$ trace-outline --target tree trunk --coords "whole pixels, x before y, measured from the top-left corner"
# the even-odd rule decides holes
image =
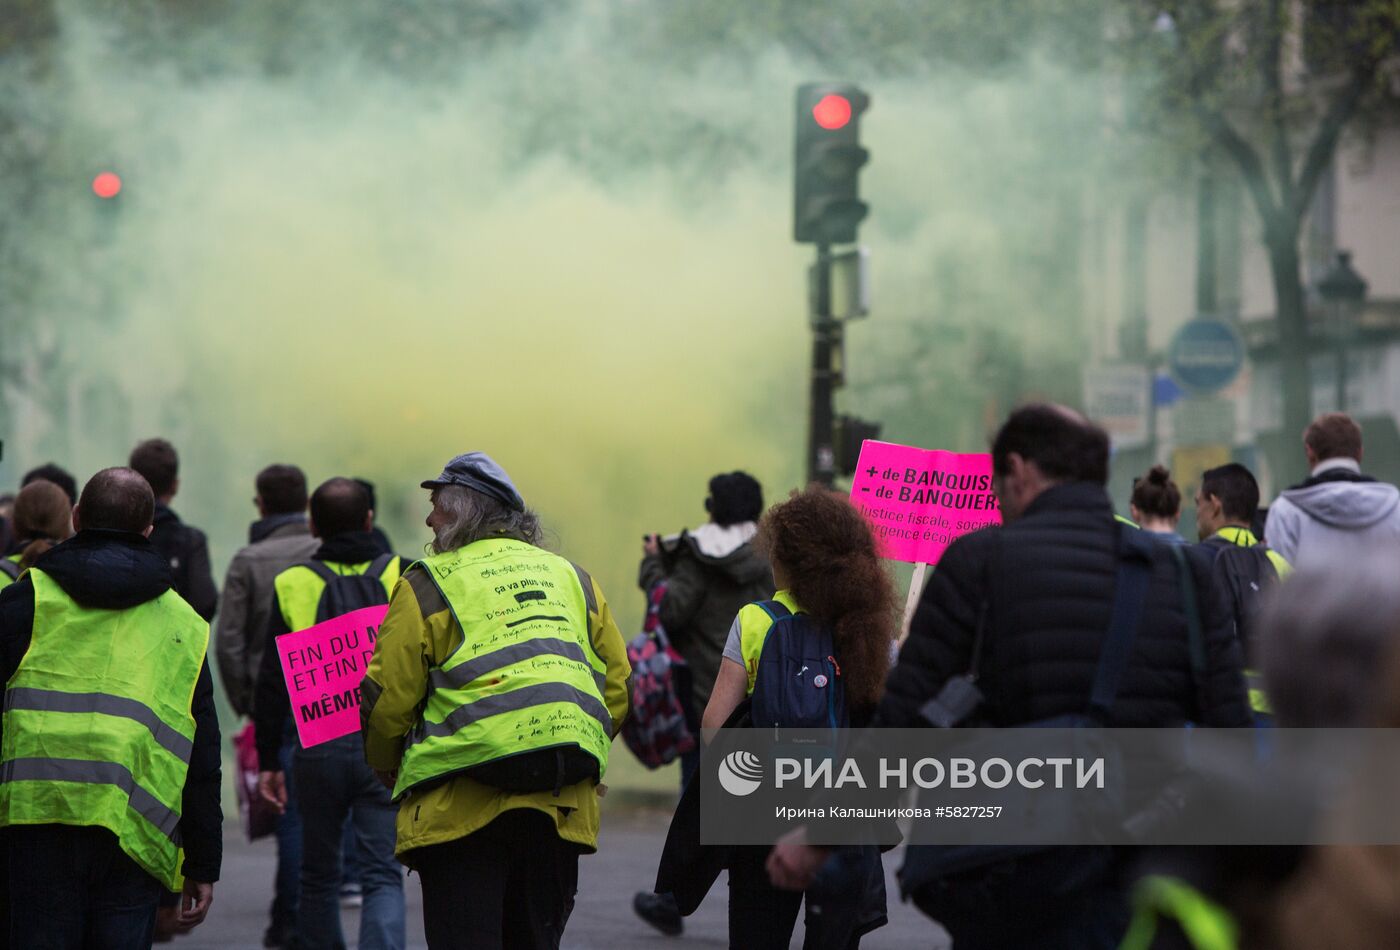
[[[1201,154],[1197,186],[1197,260],[1196,283],[1196,315],[1218,315],[1219,308],[1217,275],[1218,266],[1217,230],[1215,209],[1216,189],[1215,171],[1212,152],[1208,148]]]
[[[1270,221],[1265,231],[1276,301],[1278,336],[1278,357],[1282,403],[1283,457],[1274,462],[1282,468],[1276,474],[1281,482],[1289,484],[1306,475],[1306,464],[1301,445],[1301,434],[1312,418],[1313,410],[1308,319],[1298,247],[1298,229]]]

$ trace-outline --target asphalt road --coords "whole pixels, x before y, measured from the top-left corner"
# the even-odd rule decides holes
[[[632,892],[650,885],[665,835],[667,816],[658,813],[606,814],[599,854],[580,859],[580,891],[562,943],[569,950],[674,950],[727,947],[726,894],[723,878],[696,914],[686,920],[686,934],[680,939],[663,937],[634,917],[631,907]],[[249,845],[232,824],[226,833],[223,879],[216,887],[214,904],[204,924],[194,933],[164,946],[180,950],[260,947],[271,895],[275,861],[274,847],[270,839]],[[942,930],[895,897],[891,900],[889,925],[862,940],[862,950],[946,950],[950,945]],[[407,879],[409,948],[425,948],[421,919],[421,893],[416,878]],[[355,946],[358,911],[346,909],[343,920],[349,946]],[[892,877],[898,855],[885,856],[891,895],[898,895]],[[801,947],[801,923],[792,946]]]

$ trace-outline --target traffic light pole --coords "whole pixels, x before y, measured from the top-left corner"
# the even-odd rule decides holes
[[[832,487],[835,475],[833,394],[837,382],[833,356],[840,346],[841,326],[832,318],[832,264],[829,246],[821,243],[818,248],[811,298],[811,323],[813,331],[813,353],[810,386],[808,463],[808,481]]]

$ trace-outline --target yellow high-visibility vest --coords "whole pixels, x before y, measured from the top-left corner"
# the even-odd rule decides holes
[[[421,718],[409,736],[394,792],[395,799],[417,785],[522,753],[575,745],[596,759],[600,780],[607,766],[613,721],[603,699],[607,664],[595,653],[589,629],[597,610],[591,579],[568,560],[513,538],[491,538],[419,561],[439,589],[465,636],[453,654],[429,671],[430,689]]]
[[[6,688],[0,756],[0,827],[40,824],[100,826],[113,832],[125,853],[171,891],[183,887],[180,824],[183,792],[196,729],[190,706],[210,637],[208,625],[174,590],[124,611],[82,607],[40,569],[28,570],[34,589],[34,619],[31,645]]]

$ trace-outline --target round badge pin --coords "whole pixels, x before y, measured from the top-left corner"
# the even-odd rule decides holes
[[[828,679],[824,674],[820,674],[813,678],[813,684],[818,688],[823,688],[828,684]]]

